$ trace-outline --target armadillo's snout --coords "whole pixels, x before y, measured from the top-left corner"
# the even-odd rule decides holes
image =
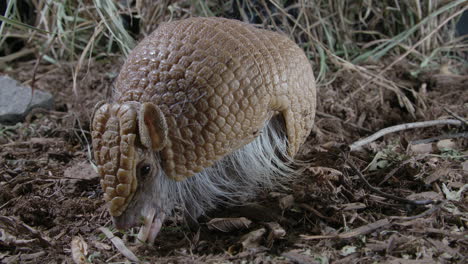
[[[128,229],[133,227],[140,226],[139,235],[138,233],[137,240],[143,242],[153,243],[156,237],[160,231],[165,219],[166,215],[160,208],[152,207],[145,209],[141,207],[142,204],[144,208],[146,204],[145,202],[140,202],[134,206],[132,202],[124,213],[120,214],[122,215],[112,217],[115,228],[123,230]]]
[[[132,219],[128,219],[128,214],[123,214],[123,215],[112,217],[113,222],[115,227],[120,230],[125,230],[134,227],[138,226],[138,222]]]

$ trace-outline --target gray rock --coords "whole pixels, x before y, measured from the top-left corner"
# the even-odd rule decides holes
[[[52,109],[54,105],[53,97],[50,93],[38,90],[34,90],[34,94],[31,101],[31,88],[29,87],[23,86],[15,80],[7,76],[0,76],[0,123],[15,123],[23,121],[27,114],[34,108]]]

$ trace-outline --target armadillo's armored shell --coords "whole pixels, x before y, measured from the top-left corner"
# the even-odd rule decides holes
[[[279,113],[284,116],[289,144],[289,153],[293,156],[304,141],[312,128],[316,105],[315,84],[312,70],[308,60],[301,49],[292,41],[285,36],[278,33],[256,28],[251,25],[237,21],[219,18],[193,18],[161,25],[158,29],[140,43],[131,53],[121,71],[115,86],[114,101],[122,104],[129,101],[144,102],[151,102],[158,106],[164,114],[167,122],[169,141],[161,153],[165,173],[174,179],[179,180],[189,177],[209,166],[226,155],[250,142],[256,137],[266,121],[273,115]]]

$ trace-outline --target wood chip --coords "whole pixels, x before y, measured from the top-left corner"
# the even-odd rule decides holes
[[[42,257],[42,256],[46,255],[46,252],[44,251],[39,251],[39,252],[28,254],[21,254],[20,257],[21,262],[31,261],[32,260],[36,260],[33,262],[36,262],[38,258]]]
[[[464,172],[464,173],[468,174],[468,160],[464,161],[462,164],[462,168]]]
[[[356,210],[363,209],[367,207],[364,203],[347,203],[349,204],[344,204],[340,206],[340,210],[345,211]]]
[[[279,224],[275,222],[269,222],[264,225],[269,229],[268,239],[267,237],[267,243],[268,247],[270,247],[274,244],[273,243],[275,240],[283,238],[286,234],[286,232],[284,228]]]
[[[446,167],[442,167],[438,168],[427,177],[424,179],[424,183],[426,184],[430,184],[436,181],[442,177],[442,176],[447,175],[450,171],[450,169]]]
[[[338,235],[340,239],[341,238],[345,238],[343,239],[351,238],[367,234],[380,228],[385,227],[391,224],[389,220],[387,219],[382,219],[377,221],[357,228],[348,232],[343,233]]]
[[[266,230],[265,228],[262,228],[255,230],[243,236],[240,240],[242,242],[240,242],[244,250],[255,248],[256,248],[260,246],[260,240],[261,242],[263,236],[266,232]]]
[[[243,229],[247,229],[250,225],[253,222],[248,219],[244,217],[241,217],[237,218],[215,218],[209,221],[207,224],[208,229],[213,230],[215,230],[223,232],[229,232],[235,230]]]
[[[439,263],[431,259],[421,259],[415,260],[399,258],[393,258],[392,256],[392,259],[388,261],[384,262],[386,263],[393,264],[432,264]]]
[[[454,140],[452,139],[446,139],[438,141],[436,145],[439,151],[441,151],[451,149],[456,149],[456,144]]]
[[[282,254],[282,256],[286,258],[294,263],[301,264],[320,264],[321,262],[314,259],[313,257],[301,254],[300,254],[298,250],[293,250]]]
[[[409,145],[409,150],[414,154],[424,154],[431,153],[433,152],[433,148],[432,143],[429,143],[425,144],[421,144]]]
[[[438,200],[443,199],[443,196],[440,194],[436,192],[432,191],[427,191],[429,192],[414,193],[406,197],[407,199],[416,200]]]
[[[323,239],[348,239],[356,237],[370,233],[380,228],[382,228],[391,225],[391,222],[387,219],[382,219],[377,221],[357,228],[347,232],[336,235],[317,235],[315,236],[301,235],[301,239],[302,238],[306,240]]]
[[[95,240],[96,241],[92,241],[93,246],[100,250],[104,250],[107,251],[112,249],[112,246],[108,244],[100,242]]]
[[[283,210],[285,210],[292,207],[294,204],[294,196],[292,195],[288,195],[284,197],[283,196],[280,200],[279,198],[279,207]]]

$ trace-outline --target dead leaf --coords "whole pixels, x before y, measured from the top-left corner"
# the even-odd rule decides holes
[[[75,236],[72,240],[71,245],[71,249],[72,257],[73,261],[77,264],[83,264],[88,263],[86,257],[88,254],[88,246],[87,244],[82,237],[78,236]]]
[[[444,167],[443,167],[436,169],[434,172],[424,179],[424,183],[426,184],[430,184],[434,182],[443,176],[448,174],[450,170],[451,169]]]
[[[283,196],[280,200],[279,198],[279,207],[283,210],[285,210],[293,206],[294,204],[294,196],[292,195],[288,195],[284,197]]]
[[[462,168],[465,173],[468,173],[468,160],[464,161],[462,164]]]
[[[410,195],[406,197],[406,199],[415,200],[439,200],[443,198],[442,195],[436,192],[430,191],[426,192],[416,193]]]
[[[363,209],[367,207],[364,203],[347,203],[349,204],[344,204],[340,206],[339,205],[340,210],[345,211],[356,210]]]
[[[247,229],[250,225],[253,222],[248,219],[244,217],[239,217],[241,218],[217,218],[210,220],[207,224],[208,229],[213,230],[215,230],[223,232],[229,232],[235,230],[243,229]]]
[[[93,245],[98,249],[100,250],[104,250],[107,251],[112,249],[113,248],[109,245],[105,243],[103,243],[99,241],[92,241]]]
[[[409,151],[415,154],[425,154],[433,152],[433,148],[432,143],[426,143],[428,144],[421,143],[423,144],[418,144],[412,145],[414,144],[409,145]]]
[[[387,261],[386,263],[393,264],[433,264],[437,263],[437,262],[431,259],[420,259],[414,260],[403,258],[397,258],[391,257],[391,261]]]
[[[452,139],[446,139],[438,141],[436,145],[439,151],[441,151],[451,149],[455,149],[456,147],[456,142]]]
[[[255,230],[241,237],[240,242],[244,250],[249,249],[251,249],[259,247],[263,236],[266,232],[266,230],[265,228],[262,228]]]
[[[462,193],[467,189],[468,189],[468,184],[466,184],[461,188],[457,191],[450,191],[444,182],[442,185],[442,190],[444,193],[447,199],[453,201],[460,201],[462,197]]]
[[[292,250],[288,252],[282,254],[282,256],[292,261],[292,263],[303,264],[313,264],[328,263],[328,261],[324,262],[318,261],[314,258],[310,256],[309,256],[299,253],[301,251],[297,250]]]
[[[356,248],[358,247],[354,246],[347,245],[343,247],[340,251],[340,255],[344,256],[348,256],[349,255],[357,252]]]
[[[274,199],[277,198],[281,197],[283,194],[279,192],[270,192],[269,195],[269,197]]]

